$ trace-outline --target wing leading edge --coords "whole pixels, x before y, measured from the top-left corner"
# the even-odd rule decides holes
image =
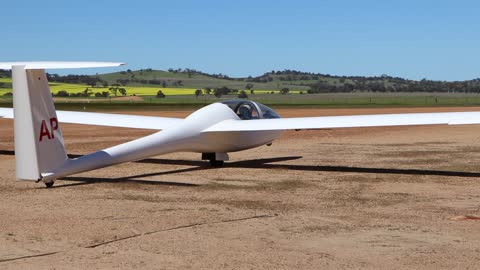
[[[203,132],[222,132],[245,131],[263,131],[286,130],[309,129],[321,129],[342,128],[365,127],[398,126],[421,125],[434,125],[443,124],[447,125],[468,124],[480,124],[480,112],[453,112],[449,113],[419,113],[397,114],[364,115],[348,116],[338,116],[316,117],[268,119],[250,120],[225,120],[204,130]]]
[[[140,129],[161,130],[180,124],[184,119],[179,118],[173,118],[149,116],[126,115],[122,114],[93,113],[89,112],[60,111],[56,111],[59,123],[66,123],[79,124],[94,125],[115,127],[134,128]],[[0,118],[8,118],[13,119],[13,109],[9,108],[0,108]]]

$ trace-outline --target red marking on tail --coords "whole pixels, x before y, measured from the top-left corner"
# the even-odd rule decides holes
[[[42,120],[41,126],[40,129],[40,134],[39,141],[42,142],[44,137],[46,136],[48,139],[49,140],[54,139],[54,131],[57,130],[58,130],[58,122],[57,118],[53,117],[55,118],[50,118],[49,125],[50,123],[50,127],[47,126],[46,120]]]
[[[52,140],[54,137],[54,131],[58,129],[58,122],[57,118],[52,118],[50,119],[51,135]]]

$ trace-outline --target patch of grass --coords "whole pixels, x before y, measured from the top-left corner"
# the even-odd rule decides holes
[[[111,199],[118,200],[122,200],[139,201],[156,203],[161,202],[171,202],[171,200],[161,196],[155,195],[151,196],[151,195],[138,194],[134,194],[122,193],[124,194],[120,194],[117,196],[109,198]]]
[[[271,90],[259,90],[254,94],[249,94],[249,99],[255,101],[277,108],[285,107],[310,108],[377,108],[400,107],[473,106],[480,106],[480,95],[454,94],[421,94],[397,93],[393,94],[349,93],[325,94],[303,94],[291,93],[286,95],[278,94],[266,94]],[[125,100],[116,100],[113,98],[97,98],[93,97],[85,98],[64,98],[56,103],[77,103],[81,104],[102,103],[108,104],[115,103],[127,106],[132,103],[141,103],[145,106],[156,105],[188,105],[203,106],[212,103],[230,99],[237,99],[237,95],[225,95],[220,98],[218,98],[213,95],[205,95],[197,97],[194,94],[196,88],[171,88],[126,86],[128,96],[134,94],[142,99],[133,101]],[[89,86],[83,85],[52,83],[51,90],[55,93],[61,90],[65,90],[71,93],[77,93],[85,90]],[[0,88],[0,99],[7,103],[11,102],[11,97],[2,96],[6,93],[11,92],[12,89]],[[156,98],[156,92],[160,89],[166,94],[166,98]],[[108,88],[88,88],[95,92],[99,92],[108,91]]]
[[[304,188],[309,188],[313,186],[314,184],[310,182],[306,181],[296,180],[282,180],[284,181],[275,182],[271,182],[269,186],[273,189],[281,191],[286,190],[292,190]]]
[[[452,151],[440,150],[408,150],[404,151],[388,151],[376,153],[372,153],[372,156],[381,157],[392,157],[399,158],[397,157],[408,158],[421,158],[434,157],[438,157],[442,155],[448,155],[452,153]]]
[[[44,241],[42,237],[38,235],[29,235],[27,239],[33,242],[42,242]]]
[[[241,209],[256,210],[268,210],[285,211],[297,207],[289,204],[278,202],[272,203],[274,202],[270,202],[259,200],[239,200],[217,199],[210,199],[205,202],[216,205],[222,205]]]
[[[347,174],[345,175],[341,175],[337,176],[338,180],[343,182],[360,183],[374,183],[386,181],[386,180],[382,175],[378,175],[378,174],[366,176],[361,174]]]
[[[324,225],[307,225],[309,226],[304,226],[302,229],[302,231],[307,232],[311,232],[309,233],[316,232],[329,232],[333,230],[334,228],[330,226]]]
[[[216,182],[211,182],[206,185],[202,186],[205,189],[212,190],[233,190],[242,189],[259,191],[268,190],[280,191],[293,190],[303,188],[310,188],[313,184],[306,181],[296,180],[284,180],[276,182],[254,182],[244,183],[245,181],[241,179],[236,180],[228,179],[229,180],[216,179]]]

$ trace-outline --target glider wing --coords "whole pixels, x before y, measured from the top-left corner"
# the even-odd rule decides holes
[[[87,68],[110,67],[116,67],[120,66],[125,65],[125,63],[113,62],[0,62],[0,70],[10,70],[14,66],[21,66],[25,69],[68,69]]]
[[[94,125],[115,127],[134,128],[140,129],[161,130],[177,125],[184,120],[180,118],[173,118],[149,116],[128,115],[122,114],[115,114],[99,113],[85,112],[63,111],[56,111],[59,123],[66,123],[79,124]],[[13,109],[9,108],[0,108],[0,118],[8,118],[13,119]]]
[[[348,116],[337,116],[315,117],[293,118],[264,119],[252,120],[225,120],[206,129],[202,132],[262,131],[287,130],[316,129],[349,128],[354,127],[370,127],[393,126],[428,125],[436,125],[443,124],[447,125],[466,124],[480,124],[480,112],[450,112],[448,113],[419,113],[397,114],[364,115]]]

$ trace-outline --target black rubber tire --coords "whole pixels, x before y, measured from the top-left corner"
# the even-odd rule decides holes
[[[54,183],[53,181],[51,182],[45,183],[46,187],[46,188],[50,188],[53,187]]]
[[[224,165],[224,161],[222,160],[210,160],[210,163],[212,167],[222,167]]]

